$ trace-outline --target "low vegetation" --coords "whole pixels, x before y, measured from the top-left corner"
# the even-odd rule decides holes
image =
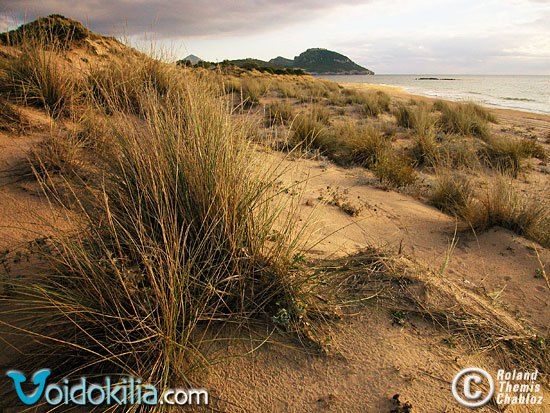
[[[445,212],[452,214],[464,220],[473,228],[479,230],[485,230],[497,226],[508,229],[516,233],[532,239],[544,246],[550,245],[550,221],[549,217],[550,209],[548,203],[532,197],[520,195],[514,185],[513,180],[510,176],[498,174],[488,182],[487,188],[481,191],[475,190],[472,179],[461,173],[439,172],[437,182],[430,195],[430,199],[433,204]]]
[[[75,77],[56,50],[46,50],[44,45],[33,40],[29,40],[21,46],[21,52],[16,55],[0,59],[0,93],[8,99],[13,100],[19,104],[30,105],[46,109],[54,116],[64,113],[68,113],[78,96],[76,86]]]
[[[395,312],[405,307],[464,332],[464,323],[473,328],[477,319],[485,327],[475,335],[496,349],[506,339],[512,353],[535,354],[526,339],[499,318],[497,324],[518,339],[501,334],[491,322],[494,313],[471,314],[457,306],[443,278],[405,278],[404,262],[374,251],[351,258],[337,269],[322,266],[311,271],[304,267],[305,229],[287,188],[281,188],[282,164],[266,162],[258,146],[273,144],[282,129],[282,150],[313,151],[326,162],[368,169],[386,189],[423,191],[431,204],[478,230],[501,226],[550,247],[550,209],[546,201],[519,193],[517,178],[533,159],[547,160],[546,148],[533,139],[512,139],[494,133],[495,114],[475,104],[400,102],[382,91],[352,89],[287,70],[283,74],[253,66],[242,68],[220,63],[216,71],[165,63],[138,53],[125,53],[89,64],[86,71],[75,71],[66,58],[67,47],[53,47],[44,35],[27,38],[14,32],[0,41],[20,48],[20,52],[0,57],[0,130],[14,133],[27,128],[25,106],[42,109],[51,123],[49,134],[29,151],[30,163],[49,200],[65,212],[72,231],[56,230],[54,235],[36,242],[42,258],[37,277],[9,280],[9,293],[2,297],[21,328],[32,337],[16,364],[22,368],[47,362],[58,378],[71,374],[129,374],[164,389],[179,383],[193,384],[193,371],[211,361],[203,352],[203,344],[212,334],[219,343],[224,322],[252,331],[254,325],[285,329],[310,342],[313,321],[330,318],[336,296],[366,291],[374,280],[383,286],[379,298]],[[348,190],[327,186],[320,199],[356,218],[369,204],[350,199]],[[439,287],[452,307],[442,308],[410,294],[409,283]],[[93,35],[67,22],[48,34],[69,43]],[[363,269],[350,276],[348,269]]]
[[[39,248],[47,263],[39,268],[40,277],[13,283],[10,297],[2,299],[15,305],[14,314],[25,314],[25,320],[17,326],[40,338],[40,343],[31,340],[17,364],[20,368],[47,363],[59,378],[70,372],[84,374],[104,372],[134,375],[162,389],[190,380],[190,373],[206,359],[201,353],[201,340],[216,323],[229,322],[239,325],[256,320],[269,323],[276,318],[283,328],[296,329],[316,310],[309,302],[312,281],[297,266],[301,243],[292,206],[277,196],[278,165],[269,165],[254,152],[241,123],[234,120],[221,90],[221,83],[145,57],[122,58],[91,69],[89,76],[57,79],[52,65],[32,68],[27,59],[50,54],[35,55],[23,55],[9,74],[17,73],[24,85],[34,81],[31,91],[9,78],[0,91],[5,97],[23,104],[42,106],[61,116],[76,86],[84,96],[79,109],[80,128],[72,135],[54,134],[32,150],[33,167],[48,196],[65,206],[68,217],[77,212],[81,218],[69,234],[60,229]],[[59,185],[68,185],[70,202],[59,196]],[[99,147],[88,142],[96,135],[109,136]],[[254,91],[262,87],[246,79],[242,90]],[[83,182],[81,176],[88,169],[98,172],[94,178]],[[321,109],[312,115],[320,123],[324,116]]]
[[[455,134],[459,134],[467,136],[474,136],[484,140],[489,139],[490,135],[489,122],[496,122],[496,118],[487,110],[473,103],[461,104],[455,104],[442,101],[436,101],[433,108],[441,113],[439,122],[442,130],[447,133]]]

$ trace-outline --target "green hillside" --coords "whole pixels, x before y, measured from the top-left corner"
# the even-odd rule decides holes
[[[294,67],[301,68],[310,73],[329,74],[373,74],[375,73],[355,63],[347,57],[339,53],[325,49],[317,48],[311,48],[302,53],[294,59]]]

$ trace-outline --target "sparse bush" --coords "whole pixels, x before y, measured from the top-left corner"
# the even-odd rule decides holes
[[[394,152],[386,152],[378,161],[375,166],[374,169],[375,174],[381,183],[398,188],[404,187],[415,183],[417,179],[417,175],[415,172],[409,159]]]

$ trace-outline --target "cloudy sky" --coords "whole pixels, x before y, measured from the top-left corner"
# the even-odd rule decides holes
[[[267,60],[280,55],[291,58],[310,47],[323,47],[343,53],[358,63],[379,73],[446,74],[550,74],[550,0],[260,0],[70,0],[2,0],[5,16],[0,21],[2,30],[24,20],[32,20],[38,15],[57,13],[83,21],[93,30],[104,34],[127,35],[131,41],[138,42],[147,33],[180,57],[191,53],[211,61],[249,57],[254,57]]]

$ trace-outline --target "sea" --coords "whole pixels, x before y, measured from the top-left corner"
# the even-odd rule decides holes
[[[487,106],[499,108],[506,108],[545,114],[550,114],[550,76],[545,75],[415,75],[321,75],[316,77],[342,82],[385,85],[398,87],[412,94],[455,101],[472,101]]]

